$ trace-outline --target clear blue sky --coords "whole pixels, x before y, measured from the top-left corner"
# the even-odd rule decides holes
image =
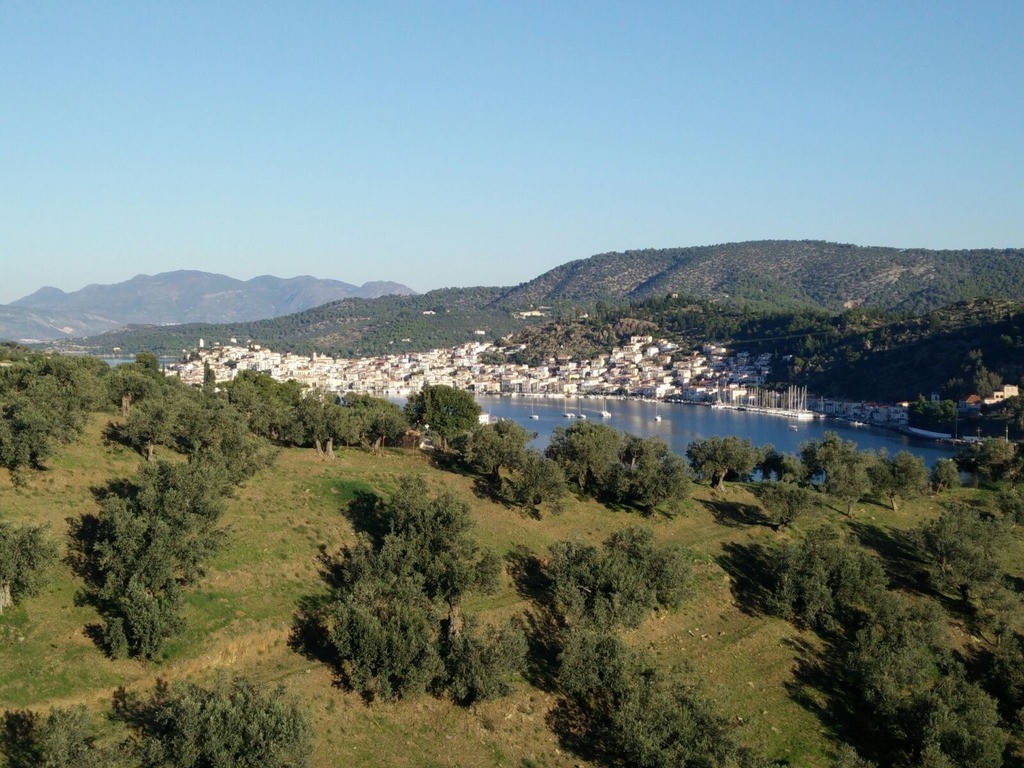
[[[183,267],[241,276],[310,274],[353,282],[392,278],[421,291],[448,285],[516,284],[558,264],[604,251],[773,238],[808,238],[865,244],[943,248],[1024,247],[1024,2],[823,2],[804,2],[229,3],[7,2],[0,5],[0,303],[49,284],[68,290]]]

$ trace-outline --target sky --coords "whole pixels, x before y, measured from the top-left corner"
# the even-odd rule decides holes
[[[927,248],[1024,247],[1024,3],[1006,2],[543,2],[56,2],[11,0],[0,4],[0,302],[9,302],[48,284],[68,290],[176,269],[198,269],[240,277],[309,275],[348,281],[395,280],[421,291],[445,286],[515,285],[567,261],[609,251],[779,238]]]

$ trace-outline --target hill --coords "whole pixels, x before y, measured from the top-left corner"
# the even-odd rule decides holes
[[[601,305],[584,318],[547,323],[526,329],[511,339],[508,346],[527,345],[513,355],[517,361],[533,364],[564,354],[585,360],[608,352],[634,335],[663,336],[688,349],[705,342],[721,343],[756,354],[767,353],[774,356],[772,384],[805,384],[814,394],[872,401],[895,402],[937,392],[954,400],[990,386],[993,374],[1010,384],[1024,383],[1024,303],[1002,300],[982,300],[961,302],[917,316],[865,309],[830,312],[818,309],[775,310],[762,307],[692,299],[659,297],[620,306]]]
[[[600,254],[586,259],[569,262],[509,291],[503,300],[518,304],[544,304],[556,301],[633,300],[679,292],[699,298],[731,299],[774,306],[813,306],[835,310],[863,306],[917,313],[946,304],[981,297],[1024,298],[1024,249],[943,251],[850,245],[824,242],[778,240]]]
[[[64,342],[59,345],[62,350],[112,355],[149,351],[168,356],[179,355],[183,350],[195,348],[200,337],[209,343],[231,339],[256,342],[275,350],[307,354],[316,352],[342,356],[364,356],[448,347],[474,340],[490,340],[522,329],[528,322],[498,303],[503,289],[491,288],[442,289],[410,297],[390,296],[373,299],[346,299],[290,315],[251,322],[222,324],[190,324],[168,327],[152,325],[134,326],[86,339]]]
[[[200,583],[189,591],[185,608],[186,628],[151,662],[108,658],[84,629],[97,621],[96,609],[74,599],[82,584],[65,563],[56,567],[52,585],[0,617],[0,708],[37,710],[84,705],[101,726],[100,740],[109,744],[122,737],[124,725],[109,713],[113,697],[151,694],[158,681],[211,683],[221,671],[245,675],[265,685],[281,686],[311,712],[316,738],[312,766],[356,765],[561,766],[599,765],[557,720],[559,698],[543,668],[533,669],[510,696],[462,708],[443,696],[418,695],[403,701],[366,703],[357,692],[346,689],[323,661],[298,652],[288,638],[297,606],[324,599],[321,545],[330,553],[355,542],[361,519],[352,502],[372,492],[392,493],[399,477],[422,476],[433,489],[450,489],[469,504],[479,543],[502,555],[507,568],[497,593],[475,597],[467,607],[487,625],[524,613],[538,643],[550,629],[538,619],[535,582],[516,579],[516,563],[537,565],[560,539],[595,544],[630,525],[649,525],[659,543],[685,547],[693,560],[693,596],[676,609],[655,611],[624,637],[630,646],[644,650],[663,673],[682,676],[685,669],[697,669],[708,698],[727,720],[737,741],[793,766],[828,766],[849,734],[848,711],[836,704],[825,673],[834,647],[813,632],[766,613],[746,598],[764,552],[782,542],[794,541],[826,520],[861,540],[894,573],[914,573],[922,566],[898,547],[914,526],[937,515],[945,500],[926,496],[893,511],[871,501],[857,519],[846,517],[824,502],[816,503],[804,530],[775,532],[757,521],[760,507],[750,485],[729,483],[720,491],[695,486],[684,514],[640,520],[636,514],[572,497],[560,515],[531,516],[486,499],[471,475],[444,471],[418,452],[391,449],[381,454],[339,448],[336,462],[322,462],[311,449],[282,449],[274,465],[254,476],[230,498],[224,520],[228,537]],[[110,415],[94,414],[83,438],[65,449],[22,490],[0,482],[0,500],[7,521],[48,525],[57,539],[73,519],[97,512],[96,487],[135,471],[140,457],[104,436]],[[1018,575],[1023,545],[1013,536],[1001,561],[1002,570]],[[948,630],[953,642],[970,647],[981,642],[951,618]],[[986,505],[987,491],[964,490],[958,499]],[[917,599],[933,601],[924,589]]]
[[[746,312],[824,311],[832,314],[856,307],[919,315],[950,303],[986,297],[1024,300],[1024,252],[1020,250],[938,251],[855,246],[809,241],[762,241],[701,247],[608,253],[563,265],[516,287],[446,288],[418,296],[342,300],[272,319],[222,324],[208,322],[165,329],[151,316],[140,326],[83,340],[62,348],[102,353],[149,351],[170,355],[195,346],[198,340],[249,339],[280,350],[356,355],[422,350],[461,343],[478,338],[481,329],[488,340],[552,318],[591,312],[602,302],[623,306],[677,294]],[[518,316],[522,310],[544,307],[544,317],[525,320]]]
[[[40,341],[97,334],[134,323],[162,325],[203,322],[208,323],[241,322],[281,316],[349,297],[372,298],[387,295],[408,295],[414,292],[405,286],[390,282],[368,282],[362,286],[305,276],[285,279],[266,275],[243,281],[223,275],[197,271],[181,270],[153,275],[139,275],[127,281],[109,285],[94,284],[68,294],[54,287],[46,287],[0,308],[0,338]]]

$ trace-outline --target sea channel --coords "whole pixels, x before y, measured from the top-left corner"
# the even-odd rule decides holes
[[[937,459],[954,456],[956,446],[911,437],[891,429],[869,426],[854,426],[848,422],[829,418],[798,421],[779,416],[682,403],[655,402],[632,399],[508,397],[480,395],[475,399],[492,419],[510,419],[537,434],[532,446],[543,450],[548,445],[553,430],[559,426],[565,427],[583,418],[612,426],[619,430],[641,436],[657,436],[666,442],[675,453],[683,455],[692,441],[714,435],[748,437],[756,447],[771,443],[781,452],[796,453],[803,442],[821,439],[827,431],[834,431],[844,439],[855,441],[860,449],[886,449],[891,455],[904,449],[922,458],[930,468]],[[610,412],[610,416],[602,418],[602,411]]]

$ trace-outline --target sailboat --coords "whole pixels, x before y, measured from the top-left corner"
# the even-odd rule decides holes
[[[529,417],[532,420],[539,420],[539,415],[536,414],[535,409],[535,400],[531,398],[531,413]]]
[[[568,402],[567,404],[568,396],[564,394],[564,404],[566,408],[565,412],[563,413],[563,417],[566,418],[571,419],[575,418],[575,414],[568,409]]]
[[[602,419],[606,419],[611,417],[611,412],[607,410],[606,399],[603,402],[603,409],[600,414]]]
[[[587,419],[587,415],[583,413],[579,397],[577,397],[577,417],[581,419]]]
[[[658,406],[659,402],[656,398],[655,401],[655,414],[654,419],[658,422],[662,421],[662,417],[658,412]]]

